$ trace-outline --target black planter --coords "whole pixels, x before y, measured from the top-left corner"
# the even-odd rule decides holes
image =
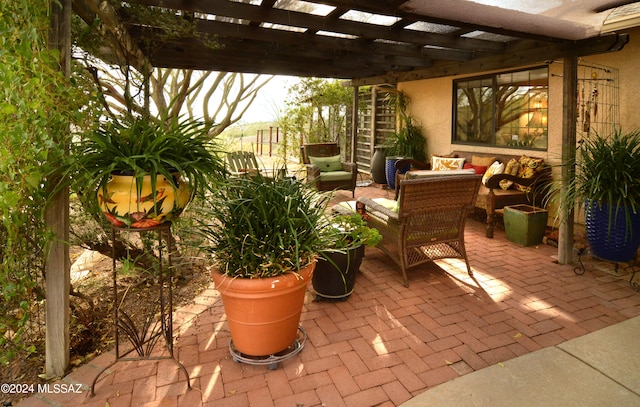
[[[356,277],[360,267],[364,253],[364,245],[344,253],[337,253],[335,252],[323,253],[317,262],[315,270],[312,279],[312,284],[318,300],[325,299],[332,299],[343,300],[347,299],[352,292],[355,284]]]
[[[620,208],[617,214],[614,211],[611,228],[609,228],[609,208],[605,205],[592,204],[588,200],[585,206],[585,223],[587,239],[591,249],[592,254],[602,259],[617,262],[627,262],[634,258],[640,243],[640,214],[631,214],[631,224],[628,229],[625,218],[624,208]]]
[[[376,146],[374,154],[372,158],[371,165],[371,175],[374,182],[378,184],[386,184],[385,162],[386,152],[386,147],[382,146]]]

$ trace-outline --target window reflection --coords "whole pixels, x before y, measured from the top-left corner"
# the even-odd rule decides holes
[[[468,78],[454,82],[455,90],[455,125],[453,137],[453,143],[463,143],[537,149],[546,149],[548,141],[547,123],[548,117],[548,69],[544,67],[530,70],[505,73],[476,78]]]

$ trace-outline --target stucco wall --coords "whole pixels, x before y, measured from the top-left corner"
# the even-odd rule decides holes
[[[615,67],[619,69],[620,89],[620,117],[623,130],[631,130],[636,128],[640,128],[640,114],[638,114],[638,107],[640,107],[640,27],[622,31],[629,34],[630,38],[629,42],[620,52],[585,57],[585,60],[592,61],[601,64]]]
[[[411,101],[409,112],[423,127],[423,133],[427,140],[428,155],[445,154],[455,150],[464,151],[487,152],[512,155],[525,154],[544,158],[549,162],[557,162],[561,156],[562,140],[562,74],[563,68],[560,60],[549,64],[549,107],[548,126],[549,138],[547,151],[537,151],[463,145],[455,145],[451,143],[452,119],[453,80],[464,76],[450,77],[398,83],[398,89],[406,93]],[[640,28],[623,31],[630,35],[630,41],[621,52],[585,57],[584,60],[618,68],[620,83],[620,117],[623,130],[640,127],[640,116],[637,112],[637,108],[640,104]]]

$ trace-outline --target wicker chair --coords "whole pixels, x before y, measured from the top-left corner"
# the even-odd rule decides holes
[[[386,253],[400,266],[405,286],[408,287],[407,269],[417,266],[423,263],[445,258],[461,258],[465,260],[468,273],[472,275],[464,244],[464,230],[467,217],[473,210],[481,180],[480,175],[466,175],[456,176],[452,176],[400,181],[399,197],[397,203],[397,212],[390,204],[394,201],[387,202],[361,197],[357,201],[365,204],[370,226],[378,229],[383,237],[377,247]]]
[[[318,191],[330,191],[338,189],[351,191],[354,198],[355,194],[356,182],[358,170],[356,162],[339,162],[339,168],[331,171],[324,171],[317,165],[312,163],[314,156],[319,159],[329,157],[334,157],[340,154],[339,146],[335,143],[316,143],[312,144],[306,144],[301,147],[301,156],[306,168],[307,178],[307,182],[311,183]]]

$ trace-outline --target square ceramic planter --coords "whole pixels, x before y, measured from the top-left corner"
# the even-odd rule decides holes
[[[506,236],[509,241],[525,246],[537,245],[541,243],[546,231],[548,216],[548,211],[544,209],[535,207],[528,205],[515,205],[504,207],[504,220]]]

